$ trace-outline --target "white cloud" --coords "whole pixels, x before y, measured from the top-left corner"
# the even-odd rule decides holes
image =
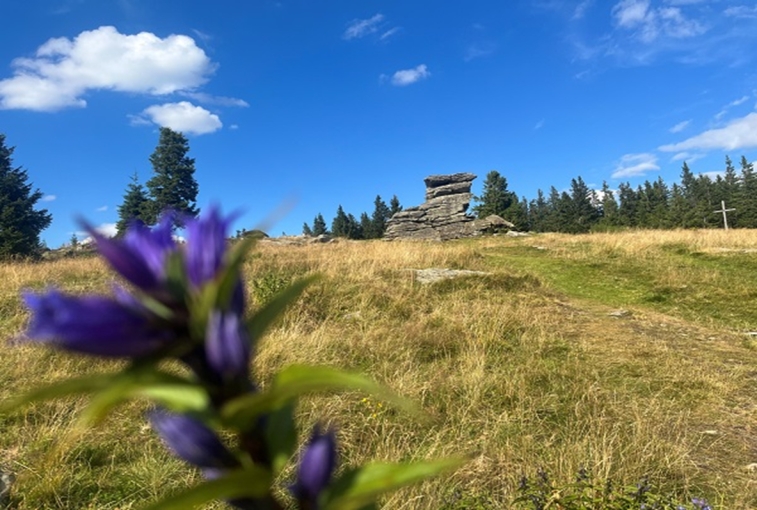
[[[202,92],[190,91],[192,92],[181,92],[181,95],[188,97],[202,103],[212,105],[232,107],[249,107],[249,103],[241,99],[237,98],[221,96],[216,96]]]
[[[699,175],[709,177],[712,181],[716,180],[718,176],[722,177],[725,175],[725,171],[719,171],[700,172]]]
[[[730,150],[757,147],[757,113],[750,113],[744,117],[733,120],[723,128],[711,129],[678,143],[663,145],[658,149],[665,152],[678,152],[692,150],[711,150],[715,149]]]
[[[235,130],[239,129],[239,125],[237,124],[231,124],[229,127],[230,130]]]
[[[57,196],[55,195],[49,194],[51,195],[46,195],[41,198],[40,200],[44,202],[51,202],[57,199]]]
[[[616,179],[639,176],[643,176],[646,172],[661,169],[657,164],[657,156],[650,153],[639,153],[637,154],[627,154],[621,157],[616,168],[611,177]]]
[[[724,10],[724,15],[729,17],[742,18],[757,18],[757,5],[750,7],[741,5],[743,6],[738,6],[730,7]]]
[[[705,154],[699,153],[690,153],[685,151],[677,153],[673,156],[672,155],[671,161],[685,161],[688,163],[692,163],[696,161],[705,157]]]
[[[682,131],[687,128],[690,124],[692,120],[687,120],[680,122],[669,129],[669,132],[673,133],[677,133]]]
[[[576,7],[573,13],[572,19],[575,20],[582,19],[585,15],[587,11],[592,5],[594,2],[594,0],[582,0]]]
[[[401,27],[394,27],[390,29],[381,34],[380,39],[382,41],[386,40],[400,31],[401,31]]]
[[[396,86],[404,86],[412,84],[424,79],[428,78],[431,74],[424,63],[412,69],[400,70],[394,73],[391,79],[391,83]]]
[[[732,107],[740,105],[744,103],[749,100],[750,97],[747,95],[744,96],[731,102],[726,106],[728,107]]]
[[[96,212],[104,212],[108,210],[108,206],[106,205],[99,207],[96,210]]]
[[[622,27],[629,28],[635,27],[644,22],[647,18],[650,5],[650,0],[622,0],[613,7],[612,12],[617,24]]]
[[[704,33],[707,29],[703,24],[696,20],[687,18],[679,7],[666,7],[652,8],[649,0],[622,0],[613,7],[612,12],[617,27],[633,31],[638,39],[645,43],[651,43],[662,36],[674,39],[690,38]]]
[[[477,58],[485,57],[490,55],[494,53],[497,48],[495,44],[488,42],[484,42],[482,43],[474,43],[467,46],[465,53],[464,60],[467,62]]]
[[[349,40],[357,38],[361,38],[372,33],[376,33],[379,29],[379,24],[384,20],[384,16],[379,13],[367,19],[356,19],[350,22],[343,35],[344,40]]]
[[[162,38],[148,32],[131,35],[120,34],[113,26],[104,26],[94,30],[82,32],[72,40],[64,37],[51,39],[39,47],[32,58],[17,58],[12,63],[14,76],[0,81],[0,109],[24,109],[40,111],[54,111],[69,107],[86,107],[86,101],[81,97],[89,91],[101,90],[162,95],[195,88],[203,84],[216,67],[192,38],[182,35],[172,35]]]
[[[104,223],[94,228],[99,233],[107,237],[113,237],[116,235],[117,231],[116,223]]]
[[[147,108],[142,112],[141,117],[147,119],[160,126],[185,133],[199,134],[205,134],[214,132],[221,128],[222,124],[218,116],[201,107],[197,106],[185,101],[175,103],[168,103],[160,105],[154,105]]]

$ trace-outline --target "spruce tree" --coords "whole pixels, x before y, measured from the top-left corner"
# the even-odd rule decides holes
[[[390,201],[389,207],[390,209],[390,218],[395,214],[398,212],[402,211],[403,207],[400,204],[398,197],[395,194]]]
[[[740,162],[741,168],[740,184],[734,205],[737,210],[739,221],[739,226],[745,228],[757,228],[757,174],[754,170],[753,164],[748,161],[743,155]]]
[[[373,223],[371,219],[366,212],[362,212],[360,218],[360,227],[362,234],[363,239],[372,239],[373,227]]]
[[[513,204],[518,202],[517,195],[507,190],[507,182],[506,178],[500,175],[497,171],[493,170],[488,173],[484,182],[481,196],[473,197],[479,203],[473,207],[473,210],[479,218],[484,218],[490,215],[498,215],[508,220],[507,211]]]
[[[133,175],[124,195],[122,204],[118,208],[118,213],[119,219],[116,226],[117,230],[117,236],[122,236],[133,221],[140,221],[145,223],[150,211],[150,201],[144,188],[138,181],[138,176],[136,172]]]
[[[318,213],[314,219],[313,224],[312,232],[314,236],[324,235],[328,233],[325,221],[321,213]]]
[[[303,229],[302,231],[303,235],[311,237],[313,236],[313,232],[307,222],[306,221],[303,225]]]
[[[549,206],[542,190],[538,188],[537,193],[537,198],[532,200],[529,205],[529,212],[530,226],[531,230],[538,232],[543,232],[547,231],[549,210]]]
[[[615,199],[613,191],[609,187],[607,182],[603,181],[602,191],[601,189],[602,196],[600,201],[601,205],[601,216],[600,223],[603,227],[608,228],[617,226],[619,221],[618,210],[618,204]]]
[[[33,189],[32,184],[27,183],[28,173],[20,167],[13,168],[12,157],[14,147],[5,147],[5,135],[0,134],[0,259],[5,259],[13,257],[30,257],[37,256],[42,248],[39,237],[41,231],[48,227],[52,221],[52,217],[46,209],[35,210],[35,204],[44,196],[39,189]]]
[[[195,159],[187,157],[189,146],[187,138],[181,133],[162,126],[160,130],[159,142],[155,151],[150,157],[150,161],[153,167],[154,175],[146,184],[151,199],[149,209],[146,216],[147,223],[152,224],[156,223],[161,213],[168,210],[178,213],[176,219],[176,226],[181,226],[181,215],[196,217],[199,213],[196,203],[198,191],[198,184],[194,177],[195,169]]]
[[[338,237],[349,237],[349,232],[350,226],[348,216],[344,211],[341,205],[339,205],[337,211],[336,215],[332,222],[331,232],[333,236]]]
[[[374,211],[371,218],[372,222],[372,227],[369,235],[366,235],[367,238],[381,238],[386,230],[386,222],[391,216],[391,211],[379,195],[377,195],[374,204]]]

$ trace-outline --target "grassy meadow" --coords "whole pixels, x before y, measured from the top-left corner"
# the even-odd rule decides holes
[[[642,231],[573,236],[549,234],[520,238],[492,237],[443,243],[361,241],[301,246],[260,245],[247,262],[246,275],[251,311],[294,278],[315,272],[322,275],[260,344],[254,369],[263,385],[280,366],[296,362],[329,365],[363,372],[419,404],[429,417],[423,421],[359,394],[317,396],[301,401],[301,418],[306,425],[321,420],[337,426],[343,465],[373,460],[400,461],[470,453],[472,460],[457,472],[396,493],[383,501],[386,509],[510,509],[521,477],[543,468],[558,485],[570,484],[583,467],[597,480],[632,485],[646,475],[658,491],[675,493],[682,499],[704,495],[716,509],[757,509],[757,452],[757,340],[746,333],[757,329],[757,231],[707,231]],[[75,418],[87,401],[84,397],[35,405],[15,414],[0,416],[0,468],[17,474],[10,507],[28,510],[52,508],[133,509],[197,480],[196,473],[167,454],[142,417],[147,404],[137,401],[120,409],[100,427],[76,433]],[[32,264],[0,264],[0,400],[74,374],[108,369],[111,365],[9,341],[24,327],[26,316],[18,295],[21,288],[41,289],[53,284],[72,292],[108,291],[114,278],[97,258],[79,258]],[[489,273],[420,285],[411,270],[426,268],[468,269]]]

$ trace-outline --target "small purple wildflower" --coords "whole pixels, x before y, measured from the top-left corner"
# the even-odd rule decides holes
[[[692,499],[692,503],[697,509],[698,510],[712,510],[712,508],[707,501],[703,498],[694,498]]]
[[[67,350],[106,357],[136,357],[146,355],[167,344],[174,337],[165,331],[153,328],[145,314],[114,299],[98,296],[73,297],[65,295],[56,290],[51,290],[44,294],[24,293],[23,299],[33,314],[26,335],[27,339],[54,344]]]
[[[128,281],[143,291],[150,292],[154,290],[163,283],[165,276],[165,265],[167,256],[179,249],[172,236],[172,226],[170,214],[165,214],[159,224],[155,228],[151,229],[138,222],[132,224],[122,239],[105,237],[98,233],[90,226],[86,226],[86,230],[92,235],[96,242],[98,250],[112,268]]]
[[[296,483],[290,487],[291,492],[301,503],[308,502],[311,508],[317,508],[317,500],[319,495],[327,486],[333,474],[336,463],[336,444],[334,432],[330,430],[324,434],[320,433],[319,427],[315,427],[311,438],[302,455],[298,469]]]
[[[186,268],[189,281],[193,286],[198,287],[216,278],[223,263],[227,249],[227,242],[226,238],[228,229],[238,214],[233,214],[224,218],[217,206],[211,206],[209,212],[203,215],[200,219],[188,221],[186,225],[187,235]]]
[[[151,412],[149,416],[150,422],[173,453],[180,458],[202,469],[208,478],[216,478],[225,470],[239,467],[239,462],[234,456],[222,443],[215,433],[198,420],[184,415],[173,414],[160,410]]]
[[[207,326],[205,347],[208,363],[219,376],[225,381],[239,380],[246,378],[250,359],[250,343],[244,323],[238,315],[231,312],[227,313],[215,311],[210,314]]]

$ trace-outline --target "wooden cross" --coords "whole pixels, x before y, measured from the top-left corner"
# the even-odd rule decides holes
[[[737,210],[734,208],[726,209],[725,202],[721,200],[721,209],[712,212],[717,213],[722,213],[723,217],[725,231],[729,229],[727,221],[727,212],[731,212]]]

